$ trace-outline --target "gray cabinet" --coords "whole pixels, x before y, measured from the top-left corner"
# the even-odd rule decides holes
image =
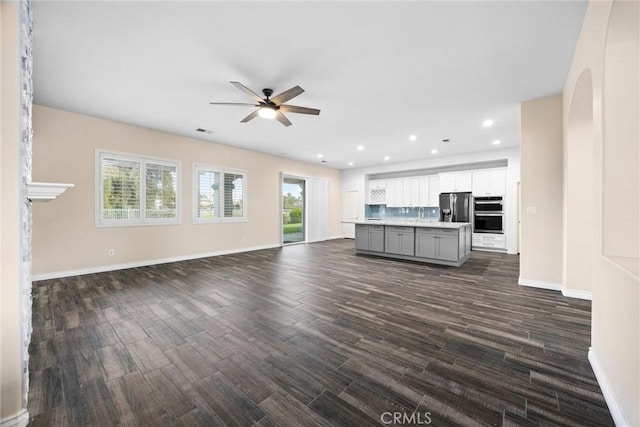
[[[457,236],[442,235],[438,237],[438,244],[437,259],[451,261],[458,261],[458,240]]]
[[[356,224],[356,238],[355,245],[358,252],[371,255],[400,259],[418,261],[451,266],[461,266],[470,256],[470,225],[461,225],[455,228],[440,226],[426,227],[407,225],[380,225],[365,223],[367,224]]]
[[[356,224],[356,240],[355,244],[357,250],[380,252],[384,252],[384,226],[380,225],[370,225]]]
[[[386,253],[410,256],[414,256],[414,237],[415,235],[413,227],[401,227],[387,226],[385,229],[385,251]]]
[[[416,247],[415,256],[439,260],[456,262],[461,258],[459,255],[459,230],[455,229],[439,229],[424,228],[416,230]]]
[[[415,256],[425,258],[436,259],[437,249],[437,237],[436,233],[428,233],[420,230],[416,232],[415,239]]]

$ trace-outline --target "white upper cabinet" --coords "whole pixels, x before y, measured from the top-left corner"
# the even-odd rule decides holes
[[[420,178],[405,178],[402,180],[403,190],[402,206],[409,207],[416,207],[420,206]]]
[[[429,178],[429,195],[428,204],[422,206],[429,206],[433,207],[435,206],[439,206],[439,195],[441,191],[439,181],[439,175],[430,175]]]
[[[430,196],[430,176],[420,176],[419,179],[419,206],[429,206]]]
[[[383,204],[387,203],[386,190],[387,183],[386,180],[370,180],[368,184],[369,185],[368,198],[368,204]]]
[[[407,206],[403,204],[403,179],[392,179],[387,181],[386,194],[386,207],[400,207]]]
[[[419,177],[419,183],[420,187],[419,192],[419,206],[426,207],[426,206],[430,207],[439,206],[439,195],[440,191],[439,176],[437,175],[431,175]]]
[[[502,169],[497,170],[477,171],[473,172],[473,194],[475,197],[496,196],[504,196],[506,192],[506,170]]]
[[[468,192],[472,191],[472,172],[456,172],[454,173],[445,173],[439,174],[439,193],[454,192]]]

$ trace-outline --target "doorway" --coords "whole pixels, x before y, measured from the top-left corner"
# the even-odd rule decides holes
[[[305,218],[306,196],[305,192],[306,180],[299,178],[284,175],[282,182],[282,240],[283,244],[288,244],[304,242],[306,239],[306,223]]]

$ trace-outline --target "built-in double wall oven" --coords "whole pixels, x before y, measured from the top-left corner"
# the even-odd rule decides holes
[[[478,197],[474,198],[474,233],[495,233],[500,234],[504,233],[503,222],[504,215],[503,204],[503,197]]]

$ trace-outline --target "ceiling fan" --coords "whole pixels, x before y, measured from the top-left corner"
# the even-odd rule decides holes
[[[210,102],[211,105],[251,106],[259,107],[240,122],[245,123],[253,119],[258,116],[269,119],[275,119],[285,126],[289,126],[293,124],[284,116],[283,112],[319,115],[321,110],[317,109],[290,105],[283,104],[286,102],[303,93],[304,91],[301,87],[296,86],[270,98],[273,93],[272,89],[266,88],[262,90],[265,97],[263,98],[244,85],[238,82],[231,81],[230,83],[246,93],[254,99],[257,103],[236,103]]]

